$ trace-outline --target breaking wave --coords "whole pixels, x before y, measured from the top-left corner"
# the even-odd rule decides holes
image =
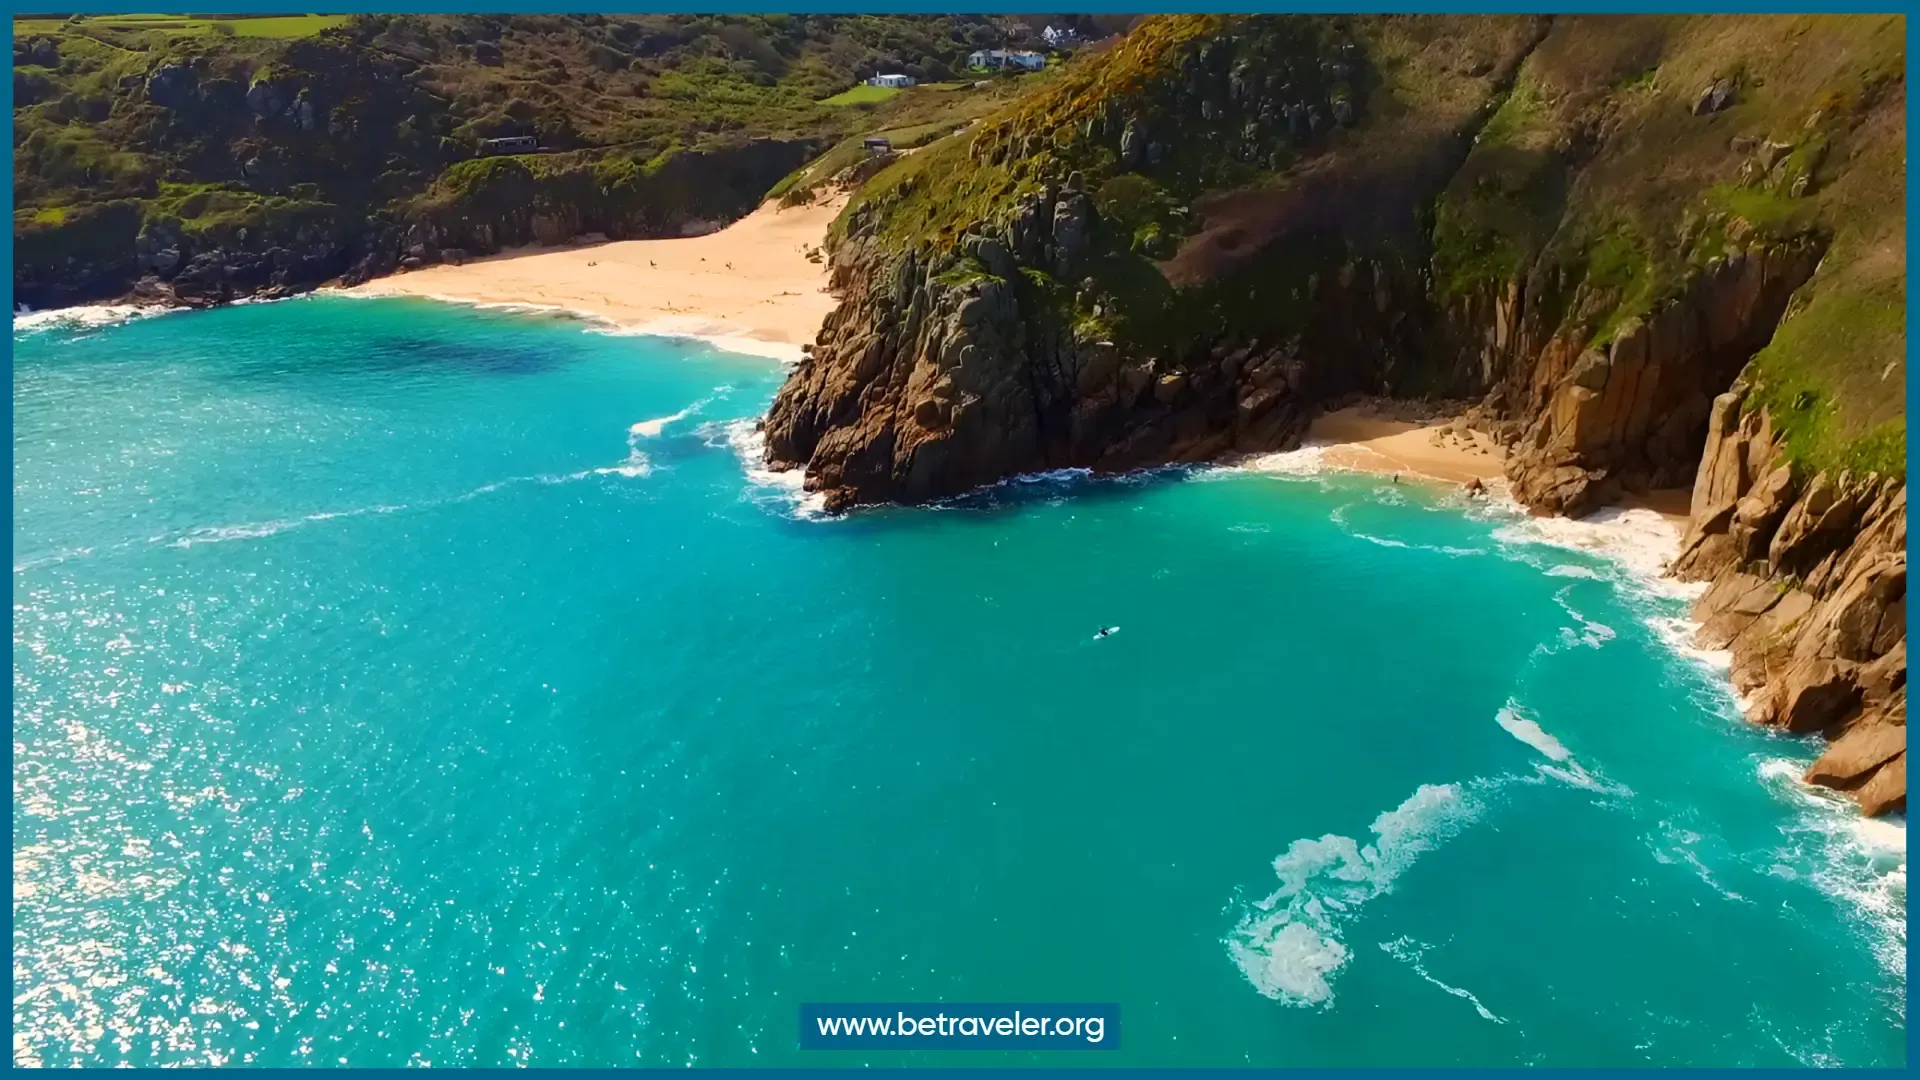
[[[1659,513],[1641,508],[1605,508],[1582,519],[1528,516],[1514,503],[1492,511],[1510,519],[1493,530],[1493,537],[1516,555],[1557,576],[1586,577],[1610,581],[1656,595],[1689,600],[1704,592],[1704,586],[1665,577],[1668,566],[1679,551],[1680,531]],[[1566,550],[1595,557],[1625,573],[1605,574],[1591,567],[1571,566],[1526,557],[1541,548]]]
[[[713,392],[697,400],[674,414],[636,423],[629,428],[630,442],[632,437],[656,438],[662,435],[667,427],[699,413],[708,406],[728,396],[734,387],[722,385],[715,388]]]
[[[1842,795],[1801,781],[1808,763],[1784,758],[1761,759],[1756,770],[1763,785],[1801,812],[1781,829],[1782,840],[1771,872],[1782,877],[1803,878],[1839,905],[1863,929],[1882,968],[1893,976],[1899,988],[1898,1011],[1904,1019],[1907,946],[1906,818],[1871,819],[1861,817],[1858,808]]]
[[[544,473],[513,476],[480,485],[462,493],[404,503],[375,505],[255,522],[196,527],[147,537],[147,542],[185,549],[204,544],[262,539],[316,523],[368,515],[381,515],[462,503],[522,484],[562,485],[597,476],[640,478],[650,475],[653,466],[638,444],[646,436],[639,430],[650,425],[665,425],[689,415],[719,394],[715,394],[672,417],[632,425],[627,436],[628,455],[619,463],[565,473]],[[78,549],[24,561],[14,566],[14,573],[92,553],[90,549]]]
[[[51,309],[40,311],[16,310],[13,317],[13,330],[16,335],[33,334],[55,329],[82,330],[93,330],[116,325],[138,319],[162,315],[180,309],[150,305],[105,304]]]
[[[749,483],[745,497],[759,505],[778,509],[795,518],[813,520],[826,517],[824,494],[807,492],[804,487],[804,469],[780,470],[768,469],[765,459],[765,433],[759,421],[749,418],[727,422],[703,424],[697,431],[708,446],[729,448],[734,452]]]

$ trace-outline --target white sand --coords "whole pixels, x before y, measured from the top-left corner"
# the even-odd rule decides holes
[[[1475,431],[1457,434],[1444,433],[1445,421],[1421,424],[1378,416],[1364,404],[1323,414],[1311,424],[1304,443],[1323,447],[1321,460],[1334,466],[1381,474],[1399,474],[1460,485],[1477,478],[1490,487],[1504,484],[1504,451],[1488,435]],[[1680,534],[1689,524],[1691,489],[1657,489],[1641,495],[1623,494],[1620,509],[1654,511]]]
[[[719,232],[688,238],[625,241],[520,249],[458,265],[436,265],[372,281],[345,292],[361,296],[416,296],[480,304],[517,305],[580,312],[635,332],[701,338],[727,350],[796,361],[802,344],[812,342],[835,301],[827,289],[828,269],[825,260],[809,261],[806,253],[819,247],[846,198],[838,196],[812,205],[782,210],[771,202]]]
[[[1366,406],[1356,406],[1320,415],[1311,425],[1304,442],[1325,447],[1323,461],[1340,467],[1385,474],[1402,474],[1457,484],[1476,479],[1491,481],[1502,477],[1502,451],[1489,438],[1476,432],[1435,443],[1434,438],[1442,423],[1421,424],[1375,416]]]

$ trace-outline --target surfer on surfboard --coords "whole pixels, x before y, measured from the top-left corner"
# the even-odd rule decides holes
[[[1096,633],[1095,638],[1096,640],[1105,638],[1117,633],[1120,628],[1119,626],[1104,627]]]

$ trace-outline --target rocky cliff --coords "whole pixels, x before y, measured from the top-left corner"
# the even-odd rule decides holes
[[[1734,684],[1746,699],[1749,720],[1796,734],[1822,734],[1830,745],[1807,773],[1806,781],[1853,793],[1869,815],[1904,810],[1906,733],[1906,484],[1872,473],[1799,473],[1785,457],[1766,408],[1743,413],[1748,387],[1739,384],[1714,400],[1704,457],[1694,486],[1689,529],[1672,571],[1680,577],[1712,582],[1697,608],[1702,646],[1732,651]]]
[[[1422,284],[1419,214],[1470,150],[1472,133],[1546,24],[1532,19],[1471,20],[1445,50],[1423,51],[1398,27],[1303,19],[1236,20],[1196,15],[1158,20],[1136,31],[1114,51],[1010,114],[903,162],[871,181],[846,212],[833,250],[836,283],[846,298],[774,404],[767,422],[769,460],[799,468],[832,505],[942,497],[1025,470],[1066,467],[1113,470],[1285,447],[1298,438],[1316,403],[1351,391],[1451,391],[1482,388],[1423,344],[1434,317]],[[1419,111],[1373,114],[1383,61],[1405,64],[1431,91]],[[1243,187],[1279,166],[1294,170],[1286,188]],[[982,197],[1005,214],[967,217]]]
[[[1178,17],[1155,18],[1002,115],[885,169],[857,193],[832,237],[834,280],[844,298],[765,421],[769,464],[800,470],[831,507],[934,499],[1027,471],[1073,466],[1109,471],[1290,447],[1322,404],[1352,392],[1478,399],[1463,420],[1506,445],[1513,494],[1536,513],[1582,514],[1631,492],[1694,486],[1694,517],[1677,573],[1713,582],[1701,609],[1709,645],[1731,646],[1757,721],[1835,739],[1810,779],[1857,792],[1870,813],[1904,807],[1904,128],[1904,24],[1898,19]]]
[[[956,493],[1020,472],[1077,465],[1112,471],[1172,461],[1205,460],[1231,450],[1275,449],[1298,437],[1308,417],[1296,388],[1306,378],[1296,346],[1251,341],[1173,366],[1125,355],[1114,343],[1076,331],[1050,294],[1058,287],[1045,267],[1066,270],[1085,253],[1093,211],[1077,175],[1059,189],[1031,197],[1000,235],[970,235],[956,251],[934,256],[841,253],[835,274],[850,298],[830,315],[814,349],[776,399],[767,422],[769,459],[779,468],[806,467],[809,485],[826,493],[829,508],[890,500],[921,501]]]

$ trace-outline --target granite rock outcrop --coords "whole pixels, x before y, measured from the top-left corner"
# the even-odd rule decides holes
[[[1715,399],[1709,437],[1694,490],[1690,525],[1672,570],[1680,578],[1711,582],[1696,608],[1701,646],[1732,652],[1734,687],[1744,695],[1749,720],[1791,733],[1825,736],[1828,748],[1806,773],[1806,781],[1852,793],[1869,815],[1905,810],[1906,729],[1906,484],[1874,475],[1822,472],[1798,478],[1784,457],[1765,408],[1742,412],[1748,387],[1738,385]]]

